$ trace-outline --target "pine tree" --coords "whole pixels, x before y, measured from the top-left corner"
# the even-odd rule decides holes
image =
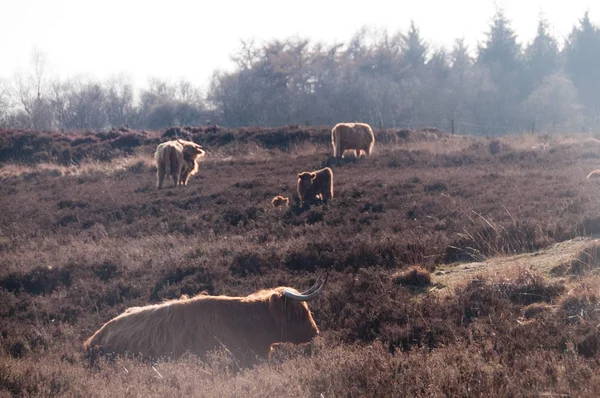
[[[473,60],[469,53],[469,49],[465,43],[464,37],[459,39],[456,39],[451,53],[451,60],[453,68],[457,67],[462,68],[472,65]]]
[[[531,92],[548,76],[557,72],[561,66],[561,60],[557,40],[548,33],[548,22],[543,18],[538,21],[537,35],[525,51],[525,58],[526,78],[527,91]]]
[[[490,128],[486,130],[496,134],[514,131],[523,125],[518,104],[529,94],[522,88],[524,79],[521,48],[516,39],[516,35],[504,13],[500,9],[494,17],[486,40],[483,45],[480,45],[478,50],[477,66],[488,70],[496,92],[490,102],[475,105],[480,109],[475,111],[479,120]]]
[[[420,32],[413,21],[411,21],[410,29],[406,35],[403,35],[403,39],[406,47],[403,53],[403,61],[405,65],[410,65],[412,68],[417,69],[425,65],[427,55],[428,47],[421,37]]]
[[[521,47],[516,40],[516,35],[510,24],[509,20],[505,16],[502,10],[499,10],[494,17],[491,27],[484,45],[479,47],[478,62],[487,66],[498,81],[502,80],[507,76],[513,77],[521,72],[522,65],[521,58]]]
[[[580,21],[579,26],[574,27],[565,46],[564,52],[566,64],[565,67],[567,73],[575,85],[579,93],[579,97],[585,107],[585,113],[588,118],[600,116],[600,29],[591,22],[588,11]]]

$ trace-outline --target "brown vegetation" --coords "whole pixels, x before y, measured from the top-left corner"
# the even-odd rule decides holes
[[[64,135],[12,131],[1,134],[0,227],[0,396],[184,396],[435,396],[600,395],[600,357],[597,243],[584,245],[555,264],[564,266],[560,272],[539,264],[551,245],[600,230],[600,187],[581,178],[597,166],[599,155],[582,136],[504,137],[499,152],[491,154],[489,138],[450,136],[439,131],[377,130],[376,139],[385,143],[374,157],[359,160],[330,158],[329,127],[304,129],[294,126],[234,130],[211,126],[185,129],[189,139],[202,144],[210,152],[196,178],[202,182],[181,190],[156,191],[152,155],[162,135],[156,132],[69,133]],[[260,289],[311,284],[319,270],[329,269],[329,285],[310,307],[320,334],[309,349],[278,349],[272,361],[262,360],[250,368],[241,368],[237,357],[220,348],[201,358],[191,355],[149,363],[126,358],[98,362],[92,368],[81,353],[81,344],[103,324],[131,307],[151,305],[200,293],[244,297]],[[326,205],[300,209],[295,197],[297,169],[313,170],[329,166],[336,173],[336,199]],[[429,272],[433,282],[426,290],[394,283],[393,275],[418,264]],[[66,166],[51,149],[70,146],[79,159]],[[291,198],[290,208],[269,212],[274,191]],[[521,253],[522,267],[509,273],[501,266],[503,257]],[[453,262],[484,260],[491,256],[501,256],[492,262],[459,264]],[[548,146],[547,150],[532,149],[538,139]],[[40,153],[34,162],[26,153]]]
[[[392,279],[394,283],[406,286],[418,288],[422,288],[431,285],[432,281],[431,276],[429,272],[418,265],[416,265],[408,268],[408,269],[400,271],[392,275]]]

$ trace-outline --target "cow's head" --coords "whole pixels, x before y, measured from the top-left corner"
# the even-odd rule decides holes
[[[313,173],[307,172],[303,172],[298,174],[298,188],[301,193],[302,191],[302,195],[306,195],[309,194],[310,190],[311,190],[314,177]]]
[[[186,141],[179,139],[178,141],[183,147],[183,154],[185,159],[190,160],[195,160],[198,156],[202,156],[206,153],[200,145],[190,141]]]
[[[279,331],[282,341],[289,342],[297,344],[310,342],[319,332],[318,328],[308,307],[307,302],[316,298],[321,292],[327,282],[328,274],[323,278],[320,276],[311,288],[303,292],[299,292],[295,289],[287,287],[275,289],[274,293],[269,300],[269,307],[278,322],[280,329]]]
[[[299,180],[304,181],[309,181],[313,180],[316,176],[316,174],[309,172],[301,172],[303,173],[299,173],[298,176]]]

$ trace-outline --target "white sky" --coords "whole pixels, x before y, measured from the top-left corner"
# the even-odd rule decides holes
[[[596,0],[421,0],[412,1],[392,0],[343,1],[333,0],[304,0],[300,1],[252,0],[239,1],[225,0],[107,0],[99,1],[77,0],[0,0],[0,78],[10,79],[16,72],[29,70],[34,47],[45,54],[49,75],[63,78],[81,75],[102,79],[120,74],[130,77],[138,87],[144,84],[150,76],[173,81],[183,78],[206,88],[215,69],[231,69],[230,55],[240,48],[240,40],[254,40],[258,43],[275,38],[283,39],[293,36],[331,43],[346,42],[362,27],[386,29],[391,33],[408,30],[411,18],[415,22],[425,40],[434,47],[451,46],[456,38],[464,37],[472,50],[484,38],[497,7],[502,7],[517,33],[521,43],[527,43],[535,36],[538,18],[541,14],[549,21],[553,34],[562,42],[587,9],[593,22],[599,24],[600,2]]]

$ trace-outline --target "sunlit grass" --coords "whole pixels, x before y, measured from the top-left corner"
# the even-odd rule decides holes
[[[53,177],[78,176],[101,175],[111,176],[115,174],[138,169],[143,171],[155,168],[154,164],[153,155],[141,154],[117,158],[107,162],[103,162],[94,160],[85,160],[78,164],[74,164],[67,166],[54,163],[45,162],[32,165],[16,163],[4,163],[0,169],[0,178],[21,177],[31,176],[35,175]]]

